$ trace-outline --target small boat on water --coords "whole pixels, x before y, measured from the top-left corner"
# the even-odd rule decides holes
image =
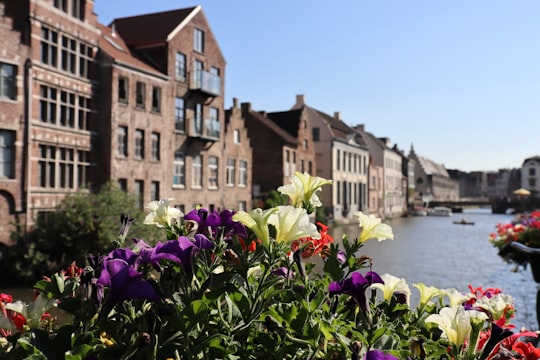
[[[452,223],[456,224],[463,225],[473,225],[476,223],[468,221],[464,219],[463,219],[459,221],[455,221]]]
[[[427,210],[427,214],[430,216],[452,216],[452,212],[451,208],[439,206],[437,207],[430,208]]]

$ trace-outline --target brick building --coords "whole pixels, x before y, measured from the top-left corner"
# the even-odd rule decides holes
[[[31,226],[36,217],[54,209],[68,193],[95,190],[108,181],[116,181],[122,188],[139,196],[141,206],[152,200],[172,196],[175,205],[186,211],[198,204],[212,208],[251,208],[251,152],[249,139],[242,126],[239,109],[232,109],[225,131],[224,88],[225,59],[200,6],[176,10],[116,19],[108,27],[98,23],[93,0],[0,0],[0,44],[0,162],[0,243],[9,243],[10,223],[17,222]],[[225,159],[236,159],[235,182],[230,181],[231,171]],[[244,140],[235,147],[226,142],[236,136]]]

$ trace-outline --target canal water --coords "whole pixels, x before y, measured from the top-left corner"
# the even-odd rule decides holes
[[[525,327],[531,330],[538,329],[536,313],[536,299],[537,285],[533,279],[530,269],[515,271],[515,265],[506,263],[498,256],[497,251],[488,240],[489,235],[495,231],[495,225],[500,222],[509,222],[514,218],[510,215],[492,214],[490,209],[467,209],[461,214],[455,214],[451,217],[443,217],[429,216],[392,219],[387,222],[393,229],[395,239],[379,242],[375,240],[368,240],[361,250],[361,254],[370,256],[373,260],[373,270],[380,274],[388,273],[406,280],[411,290],[411,307],[418,303],[418,291],[412,284],[421,283],[443,289],[455,288],[462,292],[468,292],[468,285],[475,287],[497,287],[514,298],[516,311],[513,321],[517,328]],[[340,239],[345,234],[350,238],[357,238],[359,231],[358,224],[333,227],[331,233],[335,240]],[[476,223],[473,225],[460,225],[452,223],[463,219]]]

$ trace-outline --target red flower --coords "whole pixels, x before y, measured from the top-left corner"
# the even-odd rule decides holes
[[[302,249],[302,258],[308,258],[318,254],[324,255],[330,243],[333,243],[334,239],[328,234],[328,226],[320,222],[316,222],[320,235],[320,239],[306,238],[302,238],[294,241],[291,245],[291,249],[293,252],[299,249]]]
[[[540,349],[535,347],[531,343],[527,342],[528,343],[520,342],[515,342],[511,349],[519,353],[524,356],[525,359],[530,360],[536,360],[540,358]]]

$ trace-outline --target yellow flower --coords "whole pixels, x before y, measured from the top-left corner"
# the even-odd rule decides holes
[[[440,310],[439,314],[432,314],[427,317],[425,321],[427,323],[433,323],[437,324],[439,328],[450,342],[458,347],[464,344],[466,340],[469,340],[472,328],[472,322],[477,323],[488,319],[488,316],[482,312],[474,310],[465,310],[460,304],[452,307],[445,307]]]
[[[146,208],[150,210],[145,219],[143,224],[151,225],[155,225],[159,227],[170,227],[173,219],[175,219],[183,216],[183,213],[179,209],[169,206],[170,202],[174,199],[170,198],[162,199],[158,201],[153,201],[147,204]]]
[[[381,223],[381,219],[376,217],[373,215],[367,215],[360,211],[356,211],[354,215],[358,218],[361,231],[358,242],[362,243],[370,239],[377,239],[380,241],[387,239],[393,240],[394,236],[392,230],[392,229],[389,225]]]
[[[460,292],[456,289],[447,289],[442,291],[444,295],[446,295],[449,299],[449,306],[451,307],[457,305],[462,305],[464,301],[468,300],[470,297]]]
[[[105,346],[109,348],[115,345],[115,340],[104,331],[100,333],[100,340]]]
[[[420,307],[422,307],[426,305],[433,297],[443,295],[445,294],[443,290],[436,288],[432,286],[427,286],[423,283],[419,283],[417,284],[413,284],[418,290],[420,294],[419,308]]]
[[[276,230],[276,241],[289,243],[300,238],[308,238],[319,239],[320,235],[315,224],[310,223],[309,216],[304,208],[297,208],[293,206],[278,206],[277,211],[270,216],[268,223],[273,225]]]
[[[296,207],[302,207],[310,203],[314,207],[318,207],[323,206],[316,194],[324,184],[332,184],[332,180],[328,180],[320,177],[312,176],[307,173],[301,173],[297,171],[294,175],[290,176],[291,184],[280,186],[277,190],[283,194],[290,197],[292,205]]]
[[[406,298],[406,302],[408,305],[411,292],[409,287],[404,278],[399,278],[389,274],[380,275],[385,284],[377,283],[371,284],[371,288],[377,288],[382,290],[385,302],[390,300],[394,293],[400,293],[405,294]]]
[[[268,225],[269,217],[274,213],[278,211],[277,207],[265,210],[259,209],[261,208],[256,208],[248,213],[244,211],[239,211],[233,215],[233,220],[241,223],[254,232],[257,237],[261,241],[263,245],[269,245],[269,232]]]

